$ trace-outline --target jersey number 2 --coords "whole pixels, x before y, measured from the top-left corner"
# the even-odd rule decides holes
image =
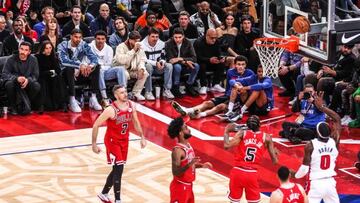
[[[127,130],[128,126],[128,124],[127,123],[123,123],[122,125],[122,129],[121,134],[125,134]]]
[[[248,162],[253,162],[255,159],[256,150],[258,149],[249,147],[246,149],[246,154],[245,161]]]
[[[320,167],[323,171],[324,170],[328,169],[330,166],[330,155],[323,155],[321,156]]]

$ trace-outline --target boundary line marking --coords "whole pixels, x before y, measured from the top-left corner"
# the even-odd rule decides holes
[[[349,168],[345,168],[337,169],[345,173],[347,173],[347,174],[352,176],[358,179],[360,179],[360,174],[355,174],[348,171],[346,170],[351,169],[355,169],[355,167],[347,167]]]

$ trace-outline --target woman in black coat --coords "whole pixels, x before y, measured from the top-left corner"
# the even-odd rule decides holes
[[[61,76],[61,70],[59,65],[59,61],[55,53],[54,48],[51,42],[47,40],[48,41],[43,41],[40,47],[39,53],[35,55],[39,62],[39,71],[40,75],[39,77],[39,81],[41,85],[41,109],[49,111],[63,109],[61,110],[67,111],[66,107],[65,92],[64,87],[63,80]]]

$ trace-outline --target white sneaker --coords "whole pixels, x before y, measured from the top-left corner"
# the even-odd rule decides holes
[[[146,98],[139,93],[135,94],[134,97],[135,97],[137,101],[144,101],[145,99]]]
[[[112,203],[112,201],[110,199],[108,194],[103,194],[101,193],[97,195],[100,200],[104,203]]]
[[[298,99],[295,97],[294,99],[288,102],[288,104],[292,106],[296,101]]]
[[[200,88],[199,93],[200,94],[204,95],[207,94],[207,87],[204,86]]]
[[[211,89],[211,91],[213,91],[223,93],[225,92],[225,89],[218,84],[214,85]]]
[[[101,106],[98,102],[98,101],[96,97],[90,97],[89,102],[89,107],[97,111],[99,111],[103,110]]]
[[[186,95],[186,90],[185,92],[186,87],[184,86],[180,86],[179,89],[180,93],[184,95],[185,93]]]
[[[151,93],[153,92],[146,92],[145,95],[145,99],[151,101],[155,100],[155,98],[153,94]]]
[[[172,94],[170,90],[166,89],[163,91],[163,95],[162,93],[163,97],[164,97],[168,99],[174,99],[174,95]]]
[[[351,118],[349,115],[345,115],[341,120],[341,125],[346,126],[351,122],[354,120],[352,119]]]
[[[70,100],[69,104],[69,108],[72,112],[77,113],[81,113],[82,111],[79,105],[79,102],[76,100]]]

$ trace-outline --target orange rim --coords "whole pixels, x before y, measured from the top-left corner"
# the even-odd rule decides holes
[[[299,38],[297,37],[292,35],[290,38],[258,38],[254,40],[254,46],[268,47],[272,47],[283,48],[289,51],[294,52],[298,51],[299,45]],[[269,44],[265,42],[267,42],[274,42],[276,43],[271,43]],[[261,43],[258,43],[259,42]]]

